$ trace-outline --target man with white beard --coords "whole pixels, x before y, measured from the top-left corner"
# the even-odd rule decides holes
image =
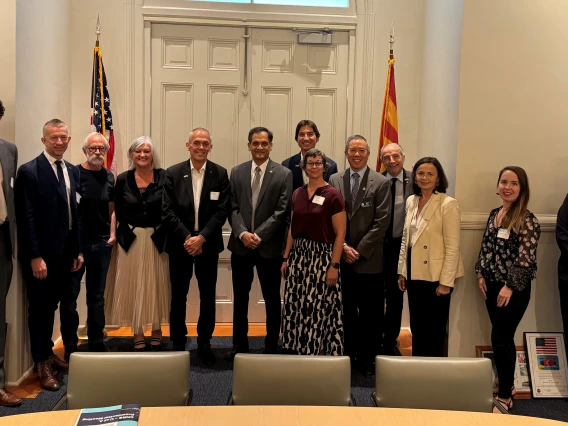
[[[94,132],[87,136],[82,148],[87,160],[79,165],[82,194],[78,213],[82,216],[83,232],[81,239],[81,245],[85,261],[81,269],[73,273],[73,293],[72,298],[61,302],[60,311],[66,310],[69,317],[76,318],[72,328],[69,324],[70,331],[74,331],[76,341],[79,323],[79,317],[76,309],[82,276],[86,272],[86,280],[87,316],[89,351],[100,352],[109,350],[104,343],[103,329],[105,325],[104,296],[106,280],[111,258],[112,248],[115,243],[116,220],[114,210],[114,188],[115,180],[113,174],[107,169],[103,167],[105,155],[109,148],[109,144],[105,137],[98,133]],[[65,351],[66,361],[77,348],[66,344]]]

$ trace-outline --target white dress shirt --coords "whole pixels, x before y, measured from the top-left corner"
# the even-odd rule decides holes
[[[64,177],[66,190],[67,194],[68,214],[69,218],[69,230],[73,229],[72,228],[72,216],[70,204],[71,191],[69,174],[64,161],[62,157],[61,162]],[[44,154],[51,166],[57,180],[58,181],[57,166],[54,162],[58,160],[53,157],[44,150]]]
[[[200,201],[204,180],[207,160],[200,169],[201,170],[197,170],[190,159],[191,168],[192,182],[194,201],[195,216],[194,227],[194,231],[197,232],[199,231],[199,227],[198,216]]]

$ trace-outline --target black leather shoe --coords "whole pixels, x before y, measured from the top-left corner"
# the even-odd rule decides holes
[[[185,351],[186,346],[186,342],[173,342],[171,351]]]
[[[214,365],[217,361],[216,357],[211,348],[211,345],[207,343],[208,344],[199,345],[197,351],[197,353],[203,363],[204,364],[208,366]]]
[[[233,361],[236,354],[241,353],[248,353],[249,351],[249,347],[239,346],[241,345],[235,345],[231,350],[224,355],[224,359],[227,361]]]
[[[373,376],[375,373],[375,369],[373,364],[371,363],[359,363],[357,368],[361,374],[365,377],[369,378]]]
[[[278,354],[278,347],[265,347],[263,351],[263,354]]]
[[[88,347],[90,352],[109,352],[110,350],[106,344],[104,342],[100,341],[101,342],[90,342],[88,343]]]

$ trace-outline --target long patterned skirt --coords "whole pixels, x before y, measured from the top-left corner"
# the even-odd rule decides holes
[[[332,249],[332,244],[317,242],[302,238],[294,239],[288,262],[288,270],[284,298],[284,306],[282,322],[282,340],[284,349],[295,353],[307,355],[317,355],[323,353],[330,355],[342,355],[344,347],[344,338],[342,318],[342,300],[340,279],[334,286],[327,286],[325,282],[326,273],[331,261]]]

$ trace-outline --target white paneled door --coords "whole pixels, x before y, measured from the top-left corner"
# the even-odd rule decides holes
[[[274,146],[271,158],[278,163],[299,151],[293,134],[297,122],[303,119],[312,119],[318,125],[321,135],[318,147],[338,162],[340,170],[344,163],[343,146],[346,135],[349,36],[347,32],[333,33],[331,45],[301,45],[296,42],[297,34],[289,30],[250,28],[248,41],[243,27],[217,27],[213,26],[156,24],[151,29],[151,136],[161,157],[163,167],[168,167],[189,158],[185,146],[190,130],[195,127],[205,127],[211,131],[213,146],[209,159],[229,169],[251,158],[246,145],[248,132],[254,126],[265,126],[274,132]],[[232,322],[232,303],[233,297],[230,264],[230,252],[226,249],[220,256],[217,287],[217,322]],[[256,276],[250,296],[249,322],[264,322],[265,314],[260,286]],[[193,277],[188,300],[187,322],[196,322],[199,312],[199,295],[196,281]],[[226,222],[224,229],[224,238],[226,243],[231,229]],[[244,93],[245,74],[248,81],[248,93]],[[244,59],[248,47],[248,57]]]

